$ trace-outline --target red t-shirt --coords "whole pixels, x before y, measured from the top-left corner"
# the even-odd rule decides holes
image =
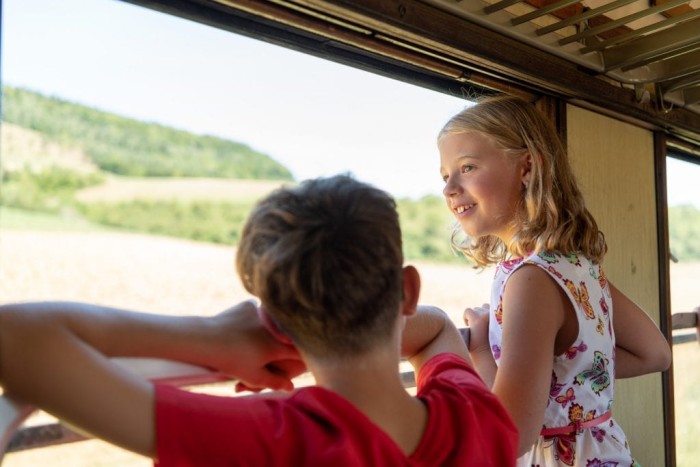
[[[514,466],[517,452],[517,431],[505,410],[468,364],[456,354],[445,353],[434,357],[424,365],[417,382],[417,395],[428,407],[429,417],[426,429],[420,444],[412,455],[406,456],[388,435],[340,395],[320,387],[305,387],[290,394],[241,397],[224,397],[193,393],[164,385],[156,385],[156,417],[158,465],[162,467],[204,465],[209,467],[228,465],[267,466],[482,466]]]

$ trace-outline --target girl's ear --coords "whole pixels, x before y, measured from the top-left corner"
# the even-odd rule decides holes
[[[532,155],[528,152],[523,155],[522,164],[522,171],[521,180],[525,188],[527,189],[530,183],[532,168]]]

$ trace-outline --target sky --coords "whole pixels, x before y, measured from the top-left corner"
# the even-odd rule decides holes
[[[447,119],[465,106],[466,101],[283,48],[115,0],[3,0],[1,80],[6,84],[22,87],[136,119],[155,122],[198,133],[214,135],[242,142],[276,159],[290,169],[297,180],[347,171],[400,197],[440,193],[442,187],[435,136]],[[700,165],[688,169],[689,164],[669,162],[669,204],[695,203],[700,208],[700,194],[695,181],[700,178]]]
[[[286,165],[297,179],[348,171],[397,195],[414,197],[429,193],[440,194],[441,184],[435,137],[442,124],[465,105],[465,101],[276,46],[115,0],[4,0],[2,78],[5,84],[24,87],[126,116],[161,123],[202,134],[210,134],[243,142]]]

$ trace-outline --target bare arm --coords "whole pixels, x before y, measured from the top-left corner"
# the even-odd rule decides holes
[[[668,342],[652,320],[642,309],[610,283],[613,305],[613,324],[616,340],[616,358],[615,365],[617,378],[623,378],[632,377],[654,372],[666,370],[671,364],[672,354]]]
[[[430,306],[419,306],[417,313],[407,319],[402,341],[402,355],[407,357],[417,373],[428,360],[438,354],[447,352],[454,353],[469,361],[469,354],[465,343],[461,335],[444,311],[438,308]]]
[[[511,416],[519,430],[520,436],[518,453],[522,455],[530,449],[537,438],[542,426],[550,387],[556,336],[563,324],[569,302],[564,292],[547,273],[535,266],[523,266],[512,274],[507,283],[503,298],[503,335],[501,356],[492,389]]]
[[[132,451],[151,457],[155,456],[154,392],[151,384],[121,368],[108,359],[113,356],[139,356],[172,359],[214,368],[243,379],[251,386],[286,387],[287,379],[267,370],[264,364],[281,359],[298,358],[296,351],[275,341],[258,322],[255,306],[247,301],[216,317],[173,317],[138,313],[79,303],[31,303],[0,306],[0,383],[6,391],[55,415],[82,430]]]
[[[469,352],[478,373],[489,388],[493,387],[497,370],[497,366],[494,359],[489,342],[489,304],[484,304],[480,307],[466,308],[464,312],[464,320],[470,332],[470,338],[468,344]]]

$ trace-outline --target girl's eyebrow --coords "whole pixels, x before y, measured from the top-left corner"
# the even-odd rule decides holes
[[[458,162],[463,162],[466,160],[480,160],[481,156],[473,154],[465,154],[458,156],[455,160]]]
[[[457,158],[457,160],[470,159],[479,159],[482,157],[478,154],[463,154]]]

